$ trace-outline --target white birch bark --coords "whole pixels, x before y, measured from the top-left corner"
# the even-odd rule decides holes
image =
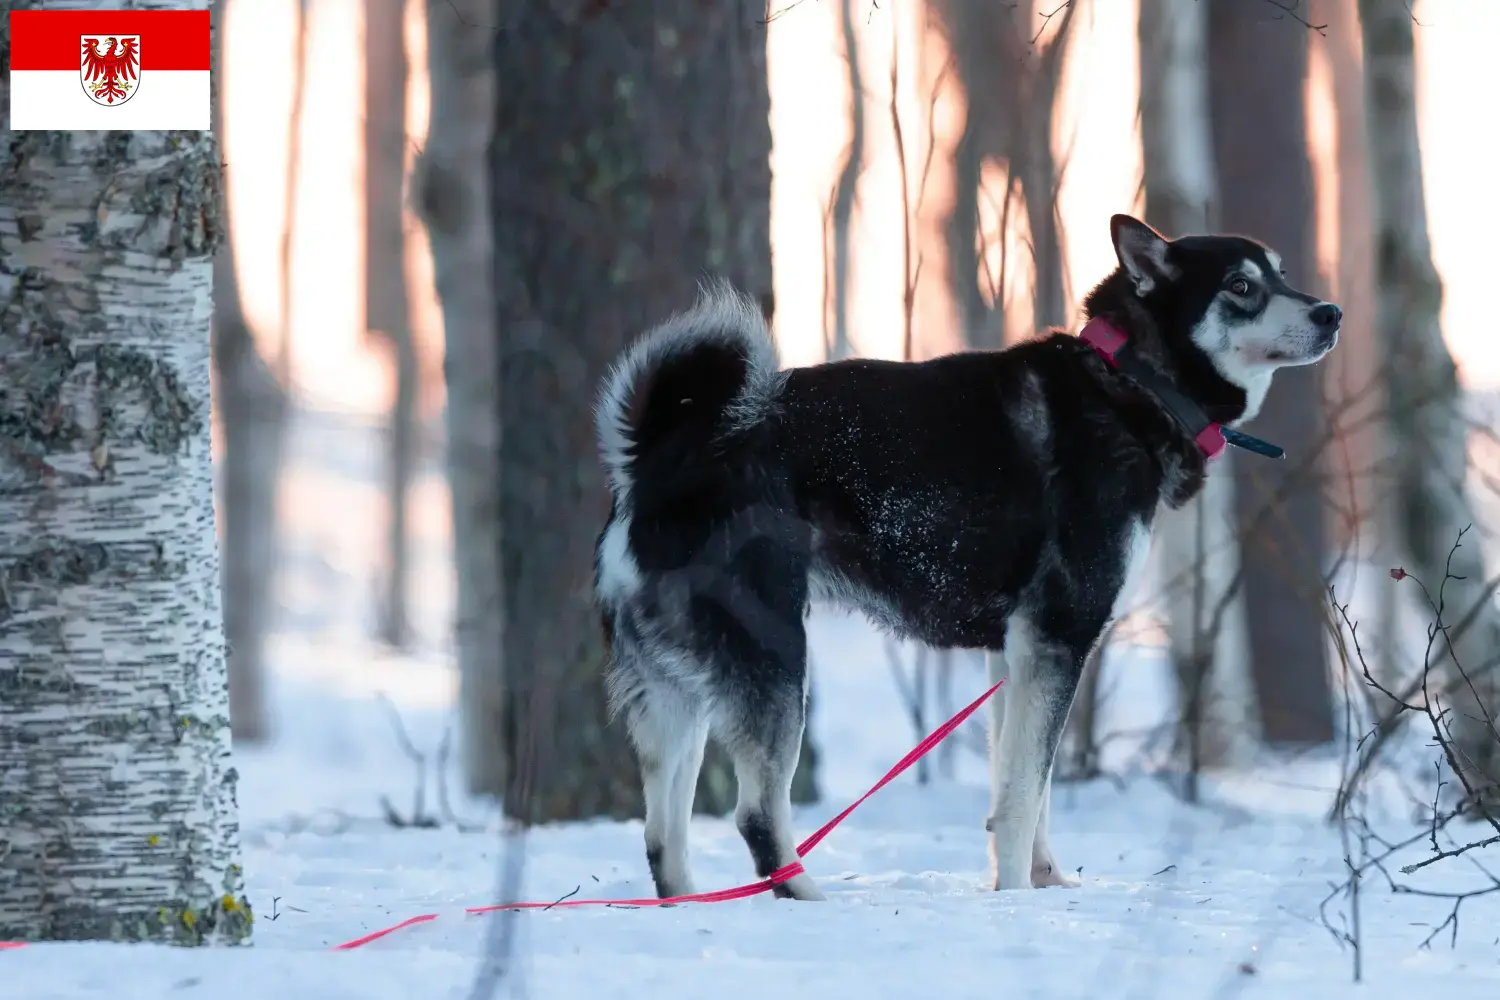
[[[1178,679],[1179,711],[1189,743],[1188,752],[1202,766],[1224,766],[1248,752],[1255,737],[1257,713],[1251,680],[1244,603],[1238,592],[1238,543],[1234,527],[1234,479],[1228,454],[1214,467],[1200,496],[1178,511],[1162,510],[1156,534],[1158,562],[1171,654]],[[1147,220],[1171,237],[1211,231],[1216,182],[1207,99],[1207,6],[1192,0],[1141,0],[1139,18],[1141,117]]]
[[[1442,285],[1431,256],[1416,109],[1413,18],[1406,4],[1359,0],[1376,253],[1377,330],[1384,353],[1390,438],[1387,465],[1394,487],[1394,525],[1410,562],[1405,568],[1418,577],[1435,596],[1442,586],[1447,625],[1458,624],[1475,608],[1481,609],[1471,628],[1454,633],[1452,658],[1470,678],[1455,677],[1450,698],[1454,741],[1464,779],[1477,793],[1492,801],[1500,797],[1500,740],[1494,723],[1500,696],[1492,661],[1500,648],[1500,616],[1490,594],[1477,530],[1469,532],[1455,551],[1460,532],[1478,522],[1465,488],[1468,437],[1456,367],[1444,341],[1440,323]]]
[[[210,132],[6,132],[0,140],[0,514],[0,872],[0,938],[150,940],[190,944],[247,941],[251,919],[242,891],[215,538],[209,434],[209,331],[213,251],[222,238],[218,147]],[[110,6],[202,10],[209,0],[113,0]],[[0,41],[8,46],[8,7],[0,1]],[[52,2],[47,9],[96,7],[101,4]],[[8,113],[8,85],[0,82],[0,110]]]
[[[448,466],[457,577],[456,647],[459,666],[462,748],[470,794],[500,796],[504,786],[502,639],[504,606],[500,560],[500,381],[488,182],[488,149],[494,121],[494,76],[490,34],[501,19],[497,0],[428,0],[428,59],[431,99],[429,134],[417,166],[416,199],[428,231],[444,325]]]

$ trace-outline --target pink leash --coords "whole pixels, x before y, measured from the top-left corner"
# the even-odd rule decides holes
[[[654,907],[687,903],[716,903],[746,898],[761,894],[806,871],[799,860],[777,870],[759,881],[721,890],[662,898],[622,899],[567,899],[550,902],[521,902],[465,908],[465,914],[478,914],[510,910],[528,910],[591,906]],[[1003,684],[1002,679],[926,737],[900,760],[863,795],[804,840],[795,850],[799,858],[806,856],[862,804],[932,750],[987,702]],[[440,914],[431,913],[411,917],[399,923],[334,946],[334,950],[352,950],[411,926],[436,920]],[[0,950],[23,947],[26,942],[0,942]]]
[[[656,907],[686,903],[715,903],[746,898],[767,892],[774,886],[806,872],[799,860],[782,867],[760,881],[720,890],[662,898],[620,899],[568,899],[550,902],[519,902],[465,908],[465,914],[478,914],[511,910],[528,910],[591,906]],[[1003,684],[1002,679],[925,738],[899,761],[864,794],[805,839],[795,850],[799,858],[806,856],[862,804],[932,750],[987,702]],[[436,919],[439,914],[424,914],[336,946],[336,950],[354,949],[406,927]]]

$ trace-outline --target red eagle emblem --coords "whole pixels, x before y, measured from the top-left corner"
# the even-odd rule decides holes
[[[138,87],[140,35],[132,36],[82,36],[81,79],[84,91],[96,103],[108,106],[122,104],[130,98]]]

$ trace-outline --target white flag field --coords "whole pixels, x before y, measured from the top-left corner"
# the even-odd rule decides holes
[[[211,124],[211,33],[209,11],[23,10],[10,12],[10,129],[15,130],[208,130]]]

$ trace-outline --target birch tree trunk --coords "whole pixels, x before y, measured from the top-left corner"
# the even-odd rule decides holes
[[[1446,623],[1453,625],[1481,607],[1474,625],[1452,637],[1453,659],[1469,679],[1457,678],[1447,699],[1453,708],[1452,727],[1461,776],[1473,797],[1492,805],[1500,800],[1500,740],[1494,721],[1500,705],[1493,662],[1500,645],[1500,619],[1489,591],[1477,532],[1471,531],[1456,549],[1460,532],[1478,522],[1464,486],[1467,473],[1467,430],[1456,368],[1443,339],[1440,323],[1442,285],[1432,261],[1425,205],[1415,90],[1413,18],[1406,5],[1360,0],[1369,149],[1376,241],[1377,328],[1384,351],[1390,445],[1387,460],[1395,491],[1395,522],[1401,544],[1412,562],[1407,566],[1434,595],[1443,586]]]
[[[209,421],[212,254],[223,238],[218,147],[211,132],[6,132],[0,140],[0,521],[0,911],[0,938],[28,940],[138,940],[197,944],[248,940],[251,916],[242,889],[213,508]],[[204,9],[208,0],[142,2],[135,8]],[[9,46],[9,3],[0,1],[0,51]],[[9,81],[2,81],[0,112],[9,113]],[[49,9],[95,5],[51,2]]]
[[[1255,728],[1254,693],[1250,682],[1244,606],[1238,579],[1238,544],[1234,524],[1233,456],[1225,456],[1199,496],[1180,510],[1161,510],[1156,533],[1158,564],[1167,611],[1167,628],[1178,690],[1178,711],[1192,798],[1196,790],[1193,776],[1204,766],[1225,766],[1246,751]],[[1212,207],[1217,198],[1208,102],[1206,8],[1196,0],[1139,0],[1140,110],[1147,222],[1172,237],[1213,231]]]
[[[408,500],[416,459],[416,409],[419,372],[409,313],[405,265],[405,183],[407,63],[404,34],[404,3],[400,0],[365,0],[365,104],[364,108],[366,329],[385,340],[395,361],[395,388],[387,440],[387,526],[384,564],[379,582],[378,634],[383,642],[402,649],[410,642],[408,591],[410,573]]]
[[[233,228],[226,197],[224,208],[224,238],[213,259],[214,305],[211,341],[217,393],[216,402],[224,444],[219,487],[222,541],[222,582],[224,629],[228,650],[230,714],[234,740],[245,743],[263,743],[271,734],[266,702],[265,640],[271,624],[272,594],[277,557],[276,500],[287,414],[287,396],[258,349],[241,304],[231,235]],[[216,28],[214,68],[216,79],[213,132],[222,137],[225,99],[222,81],[225,0],[216,0],[212,11]],[[225,167],[226,184],[233,184],[232,171]]]
[[[487,152],[496,116],[492,34],[477,26],[499,24],[499,0],[427,0],[428,54],[431,106],[427,140],[418,160],[414,184],[418,208],[428,232],[445,336],[447,471],[451,499],[457,590],[455,637],[460,679],[459,701],[463,758],[470,794],[502,796],[506,771],[503,732],[503,580],[500,565],[500,368],[497,341]]]

